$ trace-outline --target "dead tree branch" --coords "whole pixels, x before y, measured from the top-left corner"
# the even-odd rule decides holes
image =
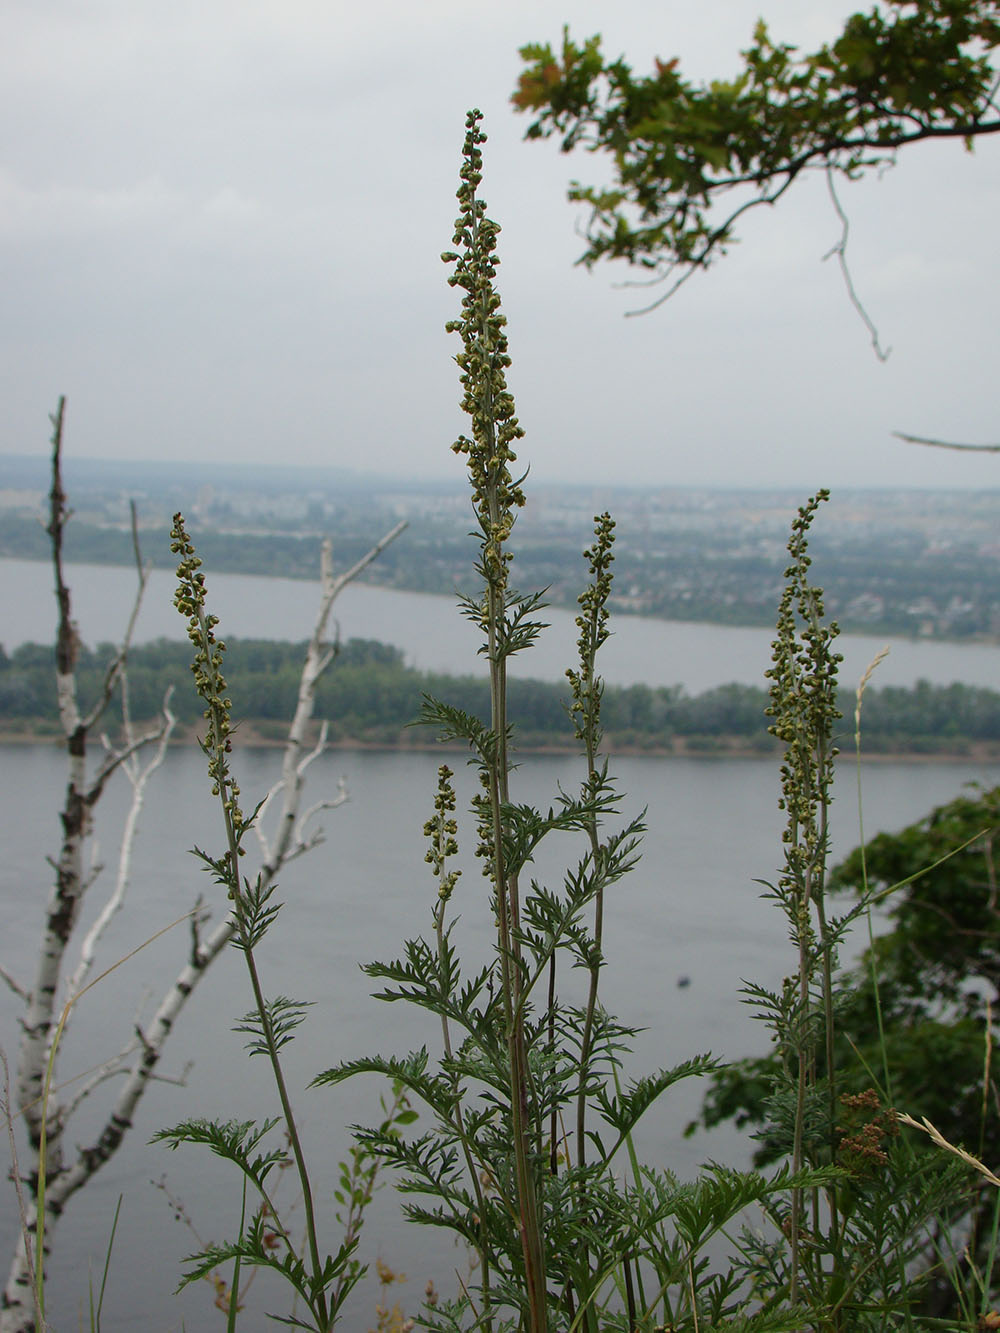
[[[111,773],[151,739],[127,736],[122,747],[109,751],[93,776],[89,775],[87,748],[91,730],[105,712],[124,670],[147,579],[140,560],[138,586],[126,633],[107,670],[97,699],[88,710],[81,709],[77,693],[76,664],[80,639],[72,614],[72,600],[64,562],[64,531],[70,515],[63,484],[62,459],[65,401],[62,397],[52,418],[52,474],[47,531],[50,541],[58,616],[56,638],[56,684],[59,714],[67,755],[68,777],[65,801],[61,813],[62,839],[59,854],[52,862],[56,878],[49,897],[33,985],[26,995],[16,1081],[16,1101],[27,1129],[30,1169],[22,1181],[34,1189],[43,1139],[47,1179],[57,1182],[63,1170],[65,1110],[54,1090],[44,1095],[45,1072],[49,1064],[66,955],[84,896],[94,876],[86,868],[85,850],[92,826],[93,810]],[[34,1316],[24,1236],[3,1297],[0,1331],[33,1327]],[[32,1198],[28,1211],[30,1227],[38,1225]],[[137,548],[136,521],[133,511],[133,533]],[[35,1260],[45,1264],[45,1254]]]
[[[0,981],[3,981],[13,993],[26,1003],[29,998],[29,994],[5,968],[0,967]]]
[[[333,573],[332,544],[329,539],[324,541],[321,554],[321,597],[319,610],[307,651],[300,680],[297,703],[284,751],[281,778],[273,797],[281,796],[281,809],[274,834],[269,840],[260,828],[258,833],[263,855],[265,875],[273,879],[293,848],[300,800],[306,767],[321,753],[319,748],[303,758],[307,729],[314,711],[317,682],[333,660],[336,651],[326,640],[327,627],[333,605],[340,592],[364,570],[407,526],[404,520],[390,530],[364,557],[344,573],[336,577]]]
[[[111,920],[123,905],[130,879],[132,855],[149,780],[162,765],[177,720],[170,707],[172,688],[168,689],[163,701],[160,726],[155,731],[137,739],[131,735],[132,725],[128,708],[127,677],[122,676],[124,729],[135,748],[119,760],[132,786],[132,797],[119,848],[118,867],[114,888],[81,944],[79,962],[67,984],[67,994],[72,997],[80,993],[93,964],[98,943]],[[146,765],[140,768],[136,753],[140,745],[154,741],[156,749]],[[106,749],[112,750],[107,737],[101,737]]]
[[[851,303],[869,332],[874,351],[880,361],[885,362],[891,354],[891,348],[882,348],[875,324],[857,295],[847,260],[847,245],[849,234],[849,220],[841,205],[835,186],[833,169],[828,165],[825,172],[829,192],[834,207],[842,226],[841,238],[823,257],[824,262],[836,254],[848,297]]]
[[[937,448],[969,452],[1000,452],[1000,444],[972,444],[952,442],[917,436],[897,431],[892,434],[907,443]]]
[[[59,709],[69,762],[69,779],[62,817],[63,837],[59,857],[48,859],[55,872],[33,988],[28,992],[4,972],[0,977],[25,1000],[17,1083],[17,1103],[27,1129],[29,1151],[27,1168],[13,1167],[19,1191],[24,1197],[22,1233],[13,1257],[0,1309],[0,1333],[28,1333],[36,1328],[32,1261],[46,1263],[55,1226],[68,1201],[114,1155],[128,1131],[145,1090],[153,1079],[165,1077],[155,1071],[179,1014],[209,966],[230,942],[234,925],[228,915],[203,939],[200,927],[208,917],[199,899],[191,913],[191,940],[187,962],[162,997],[152,1020],[119,1054],[92,1071],[87,1084],[65,1103],[54,1080],[45,1105],[45,1073],[56,1027],[56,1003],[66,954],[88,880],[84,867],[84,845],[91,831],[92,811],[113,771],[123,768],[134,792],[122,839],[115,887],[82,943],[78,963],[67,984],[70,1005],[85,989],[100,937],[124,899],[130,876],[135,833],[149,779],[162,762],[173,726],[168,695],[159,727],[147,735],[135,734],[129,712],[126,661],[148,572],[141,563],[134,506],[132,524],[139,589],[122,643],[107,672],[96,704],[83,715],[77,701],[75,666],[79,640],[63,565],[63,531],[70,513],[62,486],[61,453],[65,402],[61,399],[53,423],[53,470],[49,525],[59,616],[56,649]],[[314,710],[316,683],[335,657],[335,647],[324,640],[335,597],[407,526],[401,522],[345,573],[334,578],[330,542],[323,546],[320,605],[302,672],[296,710],[286,740],[281,778],[267,798],[280,804],[279,823],[272,840],[262,837],[263,880],[270,883],[287,861],[316,845],[321,831],[306,835],[306,824],[320,809],[336,807],[348,798],[342,782],[338,795],[299,814],[306,770],[323,751],[328,731],[324,724],[318,743],[307,750],[307,729]],[[99,1086],[120,1073],[125,1079],[98,1133],[71,1156],[65,1152],[66,1124],[73,1111]],[[123,699],[123,740],[117,748],[105,737],[105,754],[92,777],[86,769],[89,731],[106,710],[117,684]],[[47,1181],[43,1256],[33,1255],[38,1228],[37,1170],[45,1121]],[[142,768],[137,761],[138,750],[155,742],[154,757]]]
[[[44,1333],[47,1327],[38,1304],[35,1283],[35,1269],[33,1251],[28,1224],[28,1207],[25,1197],[19,1165],[18,1153],[11,1102],[10,1076],[6,1053],[0,1048],[0,1064],[3,1070],[4,1091],[2,1113],[7,1128],[12,1167],[11,1175],[14,1182],[21,1230],[21,1241],[24,1251],[25,1278],[31,1293],[31,1308],[35,1327]]]

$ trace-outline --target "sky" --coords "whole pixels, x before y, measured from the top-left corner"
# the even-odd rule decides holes
[[[570,179],[599,180],[601,162],[522,140],[527,121],[509,108],[525,42],[558,41],[564,21],[578,40],[601,31],[608,55],[626,54],[640,70],[676,55],[691,78],[730,77],[762,12],[776,37],[809,48],[834,37],[854,5],[828,0],[576,0],[464,0],[170,0],[3,0],[0,20],[0,453],[45,453],[54,402],[67,395],[66,450],[83,457],[333,464],[391,476],[446,479],[462,472],[448,445],[464,427],[447,320],[458,312],[439,254],[450,247],[465,110],[482,107],[488,137],[482,193],[501,230],[499,280],[514,362],[508,378],[526,434],[519,454],[539,480],[660,486],[1000,487],[1000,459],[905,446],[893,430],[980,444],[998,441],[1000,255],[993,230],[1000,208],[1000,142],[981,141],[972,155],[955,142],[912,146],[883,177],[842,186],[854,282],[892,355],[882,365],[827,253],[841,234],[820,174],[797,185],[775,209],[750,213],[731,254],[652,314],[627,319],[642,299],[619,267],[578,268],[580,213],[564,197]]]

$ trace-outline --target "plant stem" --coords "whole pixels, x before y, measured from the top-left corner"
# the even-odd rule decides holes
[[[490,1271],[490,1257],[487,1241],[488,1234],[487,1207],[482,1185],[465,1126],[461,1103],[457,1101],[454,1112],[455,1126],[459,1136],[468,1174],[476,1197],[479,1214],[480,1243],[478,1249],[482,1277],[481,1282],[486,1313],[483,1328],[489,1333],[493,1328],[489,1296],[491,1276]],[[439,963],[443,960],[445,948],[444,931],[444,915],[447,898],[439,897],[434,913],[435,934]],[[446,1058],[451,1062],[453,1055],[449,1019],[442,1011],[441,1018],[443,1045]]]
[[[463,289],[462,318],[447,325],[462,335],[463,351],[455,358],[462,372],[463,408],[473,419],[473,438],[460,437],[453,449],[468,456],[473,502],[482,536],[479,570],[485,583],[481,618],[490,678],[490,736],[480,757],[486,795],[491,877],[496,895],[502,998],[510,1092],[512,1144],[518,1205],[518,1226],[524,1266],[526,1308],[530,1333],[547,1333],[547,1294],[544,1253],[539,1218],[533,1141],[540,1138],[543,1125],[532,1126],[531,1084],[527,1047],[518,868],[507,866],[504,847],[505,808],[509,803],[506,660],[518,645],[507,640],[507,567],[511,558],[504,548],[513,524],[515,508],[525,500],[507,465],[516,458],[510,445],[522,435],[503,373],[509,362],[499,299],[494,287],[497,227],[485,216],[485,205],[476,192],[481,179],[481,113],[472,110],[467,117],[459,200],[461,213],[453,237],[464,253],[444,256],[458,266],[449,281]]]
[[[298,1176],[302,1195],[306,1234],[316,1291],[313,1312],[324,1332],[332,1326],[321,1279],[322,1267],[320,1260],[312,1187],[263,990],[261,985],[248,924],[244,893],[240,884],[239,861],[242,852],[233,813],[237,808],[238,792],[234,788],[225,759],[230,743],[222,724],[222,709],[211,707],[207,710],[211,729],[210,751],[216,762],[214,775],[222,808],[228,850],[230,890],[242,952],[245,959],[254,1000]],[[216,648],[202,606],[197,606],[197,615],[201,644],[209,674],[214,670],[212,663]]]

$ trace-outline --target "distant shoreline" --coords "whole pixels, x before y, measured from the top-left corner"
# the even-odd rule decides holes
[[[959,648],[974,646],[997,647],[1000,643],[1000,631],[979,630],[963,634],[950,634],[904,627],[897,624],[857,620],[841,615],[837,620],[840,633],[873,640],[900,639],[915,644],[941,645]],[[685,616],[635,604],[627,595],[612,594],[609,604],[614,616],[648,620],[670,625],[685,625],[718,629],[775,631],[771,610],[728,617],[710,614]],[[357,584],[387,592],[448,599],[455,604],[455,586],[413,586],[383,578],[377,566],[359,576]],[[213,570],[214,575],[225,574],[318,586],[315,571],[260,569],[222,564]],[[69,562],[71,566],[134,571],[134,561],[91,555],[85,558],[76,556]],[[0,559],[24,561],[40,565],[50,565],[49,555],[0,549]],[[556,610],[576,613],[577,603],[575,594],[555,595],[546,605]],[[176,637],[180,642],[185,636],[179,631]]]
[[[637,745],[633,743],[616,745],[612,735],[603,747],[603,753],[615,758],[677,758],[710,760],[779,759],[781,754],[780,746],[767,747],[747,745],[740,737],[713,736],[704,741],[684,736],[675,737],[670,744]],[[862,744],[862,762],[922,764],[932,762],[1000,765],[1000,742],[970,741],[962,747],[950,749],[866,750]],[[433,753],[468,754],[467,745],[419,739],[415,732],[413,740],[385,740],[343,737],[328,741],[325,749],[336,752]],[[65,738],[57,732],[37,732],[26,729],[0,728],[0,746],[43,745],[59,746],[65,744]],[[281,749],[285,739],[258,730],[252,723],[242,723],[232,737],[236,748]],[[535,742],[529,737],[514,749],[521,755],[564,755],[570,757],[579,754],[579,747],[571,743]],[[190,748],[199,744],[195,728],[179,727],[171,741],[171,748]],[[841,745],[839,756],[841,762],[853,762],[856,757],[852,738]],[[316,743],[314,736],[307,744]]]

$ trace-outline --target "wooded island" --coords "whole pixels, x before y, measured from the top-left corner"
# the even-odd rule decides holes
[[[377,641],[353,638],[341,646],[331,671],[318,683],[316,716],[328,720],[331,742],[413,747],[432,744],[431,734],[415,726],[424,696],[447,697],[468,712],[482,716],[489,710],[486,677],[442,675],[408,666],[400,649]],[[610,749],[656,752],[767,752],[776,744],[768,734],[767,689],[732,683],[692,696],[680,686],[606,685],[602,707]],[[864,699],[862,750],[873,755],[1000,754],[1000,692],[956,683],[944,687],[921,681],[912,688],[869,688]],[[240,706],[245,738],[263,741],[282,739],[295,704],[306,644],[256,639],[229,639],[227,681]],[[8,655],[0,647],[0,737],[45,737],[58,731],[51,645],[23,644]],[[161,640],[131,648],[129,656],[129,696],[133,720],[143,722],[157,717],[167,686],[175,684],[172,708],[183,725],[193,729],[200,720],[198,701],[189,688],[189,651],[186,643]],[[520,720],[519,743],[522,749],[570,747],[573,733],[567,722],[568,687],[560,683],[513,678],[509,689]],[[108,644],[80,648],[78,675],[82,698],[97,697],[113,650]],[[843,749],[853,748],[854,692],[844,690],[841,699]]]

